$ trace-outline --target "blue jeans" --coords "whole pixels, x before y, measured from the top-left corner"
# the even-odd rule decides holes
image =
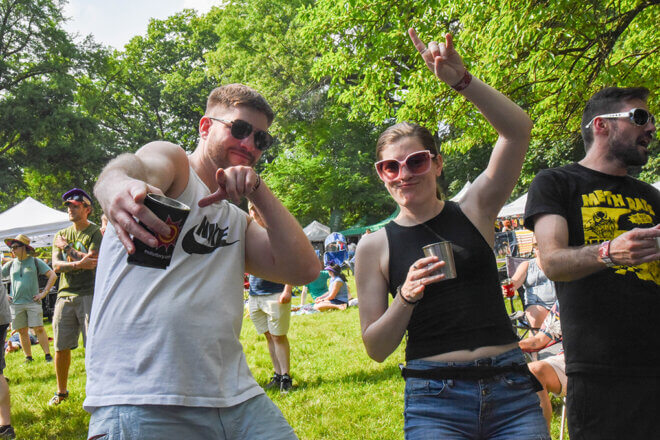
[[[533,383],[529,377],[520,373],[508,373],[503,375],[477,380],[432,380],[407,377],[405,389],[404,430],[406,440],[439,439],[452,439],[551,440]],[[407,368],[419,370],[451,366],[474,366],[481,365],[504,366],[525,363],[522,352],[517,348],[494,357],[468,362],[432,362],[420,360],[412,360],[407,363]]]
[[[158,405],[121,405],[96,408],[91,415],[88,438],[96,440],[153,440],[174,439],[197,440],[224,440],[228,439],[245,440],[275,439],[280,440],[297,440],[295,433],[274,403],[263,393],[235,406],[226,408],[191,407]]]

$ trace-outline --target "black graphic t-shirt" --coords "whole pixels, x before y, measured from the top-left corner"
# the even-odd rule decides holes
[[[556,283],[558,297],[562,312],[561,321],[567,365],[567,373],[620,374],[640,376],[660,376],[660,350],[649,349],[655,342],[657,312],[660,308],[660,261],[633,266],[617,266],[604,269],[578,280]],[[534,230],[534,222],[540,214],[556,214],[565,218],[568,224],[570,246],[576,247],[610,240],[634,228],[648,228],[660,223],[660,192],[652,186],[629,176],[612,176],[589,169],[577,164],[540,171],[529,189],[525,215],[525,226]]]

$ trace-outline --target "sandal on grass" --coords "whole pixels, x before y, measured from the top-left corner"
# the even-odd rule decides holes
[[[69,397],[69,393],[68,390],[64,393],[62,393],[56,392],[53,397],[49,400],[48,405],[51,406],[59,405],[60,403]]]

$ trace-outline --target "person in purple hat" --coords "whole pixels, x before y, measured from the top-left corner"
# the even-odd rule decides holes
[[[315,300],[314,309],[321,311],[325,311],[333,309],[345,310],[347,307],[349,299],[349,295],[346,277],[343,274],[340,266],[336,264],[331,264],[324,268],[330,276],[329,287],[328,292]]]
[[[55,355],[55,367],[57,382],[57,390],[48,405],[57,405],[68,397],[67,385],[71,356],[71,349],[77,348],[79,335],[82,331],[84,345],[86,344],[87,330],[91,309],[98,253],[102,237],[99,226],[87,220],[93,208],[91,198],[83,189],[74,188],[62,195],[72,225],[58,232],[55,236],[52,249],[52,259],[55,272],[61,274],[58,292],[53,318],[53,324]]]

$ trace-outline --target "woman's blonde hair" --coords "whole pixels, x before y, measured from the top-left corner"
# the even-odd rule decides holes
[[[385,147],[401,139],[408,137],[412,137],[417,138],[424,147],[436,156],[439,154],[435,139],[429,130],[417,124],[406,122],[401,122],[386,129],[380,136],[377,142],[376,149],[376,155],[379,160],[381,159],[382,151]]]

